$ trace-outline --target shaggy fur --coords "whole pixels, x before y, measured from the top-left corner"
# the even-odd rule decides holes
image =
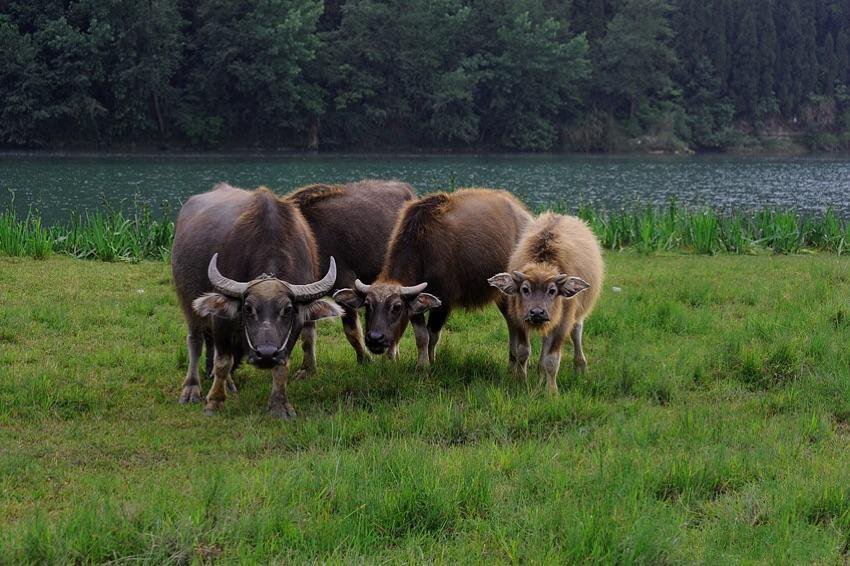
[[[556,378],[560,363],[561,346],[568,335],[574,343],[576,370],[584,370],[586,363],[582,346],[582,333],[584,320],[592,311],[602,289],[604,273],[602,254],[598,241],[587,225],[575,217],[560,215],[549,212],[540,216],[526,228],[510,260],[509,273],[502,273],[491,278],[491,284],[500,288],[507,296],[507,310],[511,339],[510,358],[514,371],[524,378],[529,351],[528,333],[537,332],[543,336],[540,366],[551,392],[557,390]],[[540,315],[540,322],[535,322],[532,314],[535,309]]]
[[[510,260],[510,271],[518,271],[527,275],[530,281],[539,284],[560,274],[581,278],[589,284],[589,288],[570,299],[562,299],[555,302],[556,307],[550,314],[549,324],[534,330],[545,336],[565,318],[574,321],[582,321],[591,313],[601,292],[604,274],[601,250],[596,237],[585,223],[578,218],[550,213],[539,216],[524,232]],[[509,301],[510,313],[513,320],[522,321],[525,314],[518,311],[520,302],[515,295]]]

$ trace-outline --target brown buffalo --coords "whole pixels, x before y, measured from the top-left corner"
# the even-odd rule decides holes
[[[250,364],[273,370],[273,385],[268,407],[274,416],[289,417],[295,414],[286,397],[289,357],[305,323],[342,313],[335,304],[318,299],[332,289],[336,270],[333,260],[325,277],[318,281],[317,247],[309,227],[297,207],[263,188],[251,192],[221,184],[210,192],[192,197],[184,204],[178,217],[172,256],[173,278],[188,326],[189,369],[183,385],[181,402],[200,401],[198,362],[204,335],[211,336],[214,344],[213,383],[206,399],[205,411],[210,413],[221,407],[226,397],[226,388],[234,389],[230,371],[245,353]],[[314,355],[313,334],[306,332],[302,335],[305,358]]]
[[[392,358],[397,356],[398,343],[409,321],[413,324],[418,352],[417,368],[426,368],[433,362],[441,330],[452,309],[481,307],[499,298],[500,294],[486,283],[492,273],[506,269],[512,251],[524,226],[530,221],[530,215],[520,202],[507,192],[483,189],[466,189],[451,193],[436,193],[411,202],[404,207],[395,225],[381,272],[373,284],[367,285],[357,280],[353,289],[342,289],[334,295],[337,302],[353,309],[366,305],[366,346],[376,355],[387,351]],[[426,324],[425,313],[431,310]]]
[[[326,269],[331,256],[336,259],[338,272],[334,289],[352,287],[356,279],[369,282],[374,280],[380,272],[388,241],[399,212],[405,203],[416,197],[411,185],[395,181],[366,180],[342,185],[311,185],[297,190],[285,198],[296,202],[313,231],[318,247],[321,269]],[[354,349],[359,363],[365,362],[368,356],[365,350],[357,310],[343,305],[342,323],[346,337]],[[311,368],[305,367],[305,373],[309,373]]]
[[[601,291],[603,278],[603,259],[597,239],[585,223],[577,218],[549,213],[538,217],[525,231],[510,261],[509,273],[499,273],[489,279],[489,283],[508,297],[508,321],[510,337],[509,355],[513,372],[524,379],[527,375],[527,362],[530,350],[529,331],[537,331],[544,337],[539,366],[545,377],[549,392],[557,392],[557,374],[560,366],[562,345],[567,336],[571,337],[574,347],[574,365],[577,371],[583,371],[587,364],[582,345],[583,323],[592,310]]]

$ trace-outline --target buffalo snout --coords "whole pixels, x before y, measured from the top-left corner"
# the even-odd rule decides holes
[[[526,319],[529,322],[536,325],[541,325],[551,321],[547,311],[540,307],[534,307],[529,310]]]
[[[368,349],[374,354],[383,354],[389,347],[389,341],[384,333],[376,331],[369,331],[365,337],[365,342]]]

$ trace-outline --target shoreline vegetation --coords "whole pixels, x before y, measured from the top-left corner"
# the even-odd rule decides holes
[[[388,0],[383,2],[300,0],[252,0],[241,3],[158,1],[144,3],[3,3],[0,14],[0,146],[45,148],[84,144],[103,149],[135,143],[159,147],[222,148],[232,144],[253,147],[325,148],[406,147],[497,148],[509,151],[650,152],[731,151],[744,153],[849,150],[850,146],[850,4],[843,0],[458,0]]]
[[[582,204],[577,211],[556,202],[548,208],[560,213],[577,215],[588,223],[606,250],[633,250],[639,253],[674,252],[693,254],[793,254],[811,252],[846,253],[850,244],[850,222],[839,218],[832,209],[821,215],[806,215],[795,212],[769,209],[723,213],[708,209],[689,209],[672,201],[665,207],[636,206],[615,211],[600,211]],[[166,204],[160,214],[154,214],[150,206],[137,200],[127,212],[107,205],[97,211],[72,214],[67,222],[46,226],[36,209],[32,209],[23,217],[16,214],[13,199],[0,214],[0,255],[41,259],[55,254],[110,262],[117,261],[165,260],[169,258],[175,227],[171,208]]]
[[[380,155],[410,154],[419,155],[515,155],[570,156],[609,156],[626,155],[630,156],[653,155],[681,156],[694,155],[759,156],[763,157],[786,156],[850,155],[850,132],[838,136],[829,132],[799,132],[778,137],[738,134],[729,145],[713,148],[694,147],[682,144],[655,145],[639,138],[623,138],[619,144],[607,148],[585,149],[568,147],[531,150],[496,146],[450,146],[446,147],[426,145],[330,145],[309,149],[301,145],[269,145],[219,144],[208,146],[176,143],[136,142],[104,145],[92,144],[61,144],[45,146],[26,146],[0,145],[0,156],[170,156],[253,154],[284,155],[345,154]]]

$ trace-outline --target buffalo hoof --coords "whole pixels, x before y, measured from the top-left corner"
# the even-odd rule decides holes
[[[316,374],[315,368],[302,368],[297,371],[294,375],[294,380],[305,380],[308,378],[314,377]]]
[[[357,363],[360,365],[366,365],[372,362],[372,357],[368,354],[362,354],[357,357]]]
[[[202,401],[201,390],[199,385],[195,385],[191,386],[184,386],[179,399],[180,404],[194,403],[198,403]]]
[[[224,405],[224,401],[220,400],[208,400],[204,408],[204,413],[209,416],[216,414]]]
[[[297,415],[293,407],[290,403],[287,402],[283,403],[272,404],[269,408],[269,414],[273,417],[285,420],[289,420],[295,418]]]
[[[416,372],[422,373],[426,373],[430,371],[431,366],[430,363],[425,363],[417,362],[416,366],[415,367]]]
[[[528,379],[527,371],[517,367],[511,369],[510,373],[515,380],[523,383],[527,383]]]
[[[226,383],[227,391],[230,393],[238,393],[238,389],[234,382],[231,378],[228,378]]]

